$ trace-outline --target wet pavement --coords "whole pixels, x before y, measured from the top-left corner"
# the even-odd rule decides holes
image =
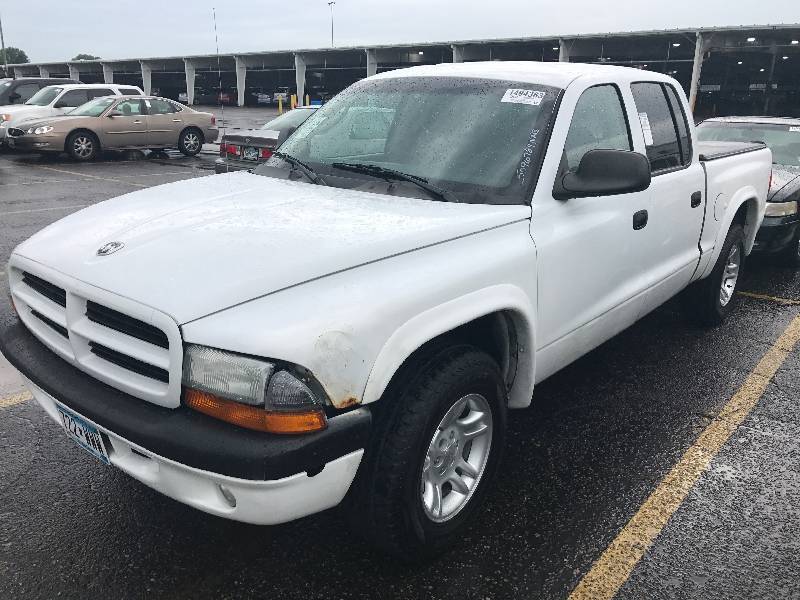
[[[30,399],[3,406],[3,398],[19,398],[19,379],[0,360],[0,598],[77,598],[113,596],[124,598],[493,598],[566,598],[624,526],[737,390],[800,310],[799,306],[743,297],[739,310],[724,327],[703,331],[686,320],[676,300],[537,387],[532,408],[510,413],[508,447],[498,479],[483,510],[458,548],[431,563],[409,567],[377,554],[351,533],[337,509],[281,526],[266,528],[235,523],[201,513],[162,496],[83,452]],[[619,598],[800,598],[800,351],[792,350],[754,409],[713,460],[619,591]],[[87,165],[0,155],[0,261],[4,264],[12,248],[37,230],[80,207],[149,185],[206,175],[207,157],[131,161],[107,160]],[[758,260],[750,262],[743,290],[795,300],[800,299],[800,273]],[[7,280],[0,274],[0,303],[7,297]]]

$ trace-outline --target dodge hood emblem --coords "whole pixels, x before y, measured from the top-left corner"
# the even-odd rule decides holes
[[[117,241],[113,241],[105,244],[98,249],[96,253],[99,256],[106,256],[111,254],[119,250],[124,247],[124,243]]]

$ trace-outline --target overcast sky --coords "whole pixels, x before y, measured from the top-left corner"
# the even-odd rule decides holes
[[[324,47],[330,45],[330,15],[326,0],[184,0],[117,2],[105,0],[0,0],[6,44],[24,49],[32,62],[68,59],[81,52],[108,58],[159,56],[214,53],[212,7],[216,6],[221,52]],[[604,1],[590,0],[337,0],[334,10],[336,46],[562,34],[707,26],[800,23],[800,0],[614,0]]]

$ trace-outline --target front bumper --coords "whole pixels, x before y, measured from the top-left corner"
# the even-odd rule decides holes
[[[346,494],[355,476],[370,435],[371,417],[369,409],[363,408],[331,417],[327,430],[309,435],[278,436],[241,429],[183,407],[169,409],[135,398],[98,381],[61,360],[40,342],[12,315],[5,315],[0,322],[0,349],[12,365],[22,373],[36,399],[54,419],[58,420],[57,404],[65,406],[98,428],[105,435],[111,463],[154,489],[195,508],[230,519],[257,524],[276,524],[302,517],[337,505]],[[224,487],[235,500],[232,505],[220,486]]]
[[[6,144],[12,149],[23,152],[64,152],[64,138],[62,137],[47,135],[25,135],[16,137],[10,136],[5,137]]]
[[[755,251],[767,254],[780,252],[792,245],[796,243],[800,229],[800,215],[791,215],[786,217],[765,217],[756,237],[754,248]]]

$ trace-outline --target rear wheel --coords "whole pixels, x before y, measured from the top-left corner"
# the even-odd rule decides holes
[[[441,552],[457,541],[471,524],[498,468],[505,440],[506,402],[502,377],[494,360],[482,351],[465,344],[441,350],[416,363],[407,373],[410,377],[384,399],[386,412],[377,416],[375,440],[357,481],[350,518],[373,544],[404,560],[411,561]]]
[[[97,157],[99,150],[99,141],[95,135],[90,132],[84,131],[80,131],[72,134],[68,137],[65,149],[72,159],[83,162],[92,160]]]
[[[199,153],[202,147],[203,141],[203,137],[201,132],[194,128],[188,128],[181,132],[178,143],[178,147],[179,151],[188,156],[193,156]]]

